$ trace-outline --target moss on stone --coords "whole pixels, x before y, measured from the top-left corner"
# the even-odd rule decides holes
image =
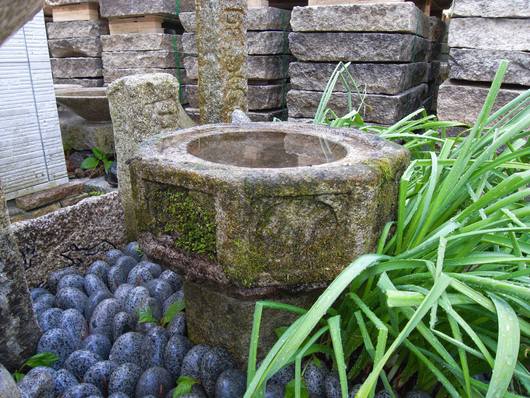
[[[187,252],[205,255],[212,259],[216,258],[216,235],[215,210],[210,196],[200,192],[166,187],[166,189],[156,189],[151,191],[149,201],[157,217],[155,224],[158,231],[175,237],[175,246]]]

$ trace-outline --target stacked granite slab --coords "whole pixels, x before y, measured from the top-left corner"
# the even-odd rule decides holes
[[[459,0],[455,5],[452,17],[449,24],[448,40],[449,48],[449,79],[441,85],[438,98],[438,117],[443,120],[454,120],[469,124],[473,124],[479,114],[495,74],[502,59],[510,61],[494,110],[507,103],[530,87],[530,0]]]
[[[290,64],[289,73],[292,87],[288,94],[287,99],[290,120],[310,119],[314,117],[326,84],[338,62],[352,62],[348,70],[359,86],[361,94],[352,92],[352,106],[356,109],[364,98],[364,104],[360,110],[365,122],[388,125],[396,122],[421,106],[428,93],[427,81],[429,69],[429,20],[413,3],[407,3],[362,4],[298,7],[293,8],[291,22],[292,32],[289,36],[290,51],[298,61]],[[338,116],[348,113],[348,93],[340,80],[328,104]]]
[[[46,23],[48,46],[51,58],[52,73],[55,84],[76,84],[86,87],[103,86],[103,81],[101,36],[108,33],[107,21],[103,19],[97,20],[77,20],[53,22]],[[47,0],[50,7],[86,3],[78,0]]]
[[[435,113],[436,109],[436,101],[440,84],[447,78],[448,68],[448,55],[446,50],[447,46],[447,24],[441,19],[435,16],[429,16],[429,36],[428,34],[430,54],[429,52],[429,69],[427,81],[428,87],[428,91],[423,103],[423,107],[430,113]]]
[[[108,19],[111,26],[110,34],[102,37],[102,54],[104,83],[108,84],[119,78],[130,75],[149,73],[167,73],[175,75],[183,87],[186,83],[182,60],[182,28],[178,15],[181,10],[191,10],[195,7],[191,0],[177,2],[164,0],[147,1],[139,0],[100,0],[101,14]],[[119,33],[113,33],[112,25],[114,21],[123,21],[132,18],[145,17],[157,16],[163,21],[158,29],[153,29],[149,32]],[[181,91],[181,102],[186,103],[184,86]]]
[[[290,58],[288,46],[288,30],[291,11],[272,7],[248,8],[247,49],[248,54],[247,65],[248,93],[248,114],[252,121],[270,121],[276,118],[284,120],[287,118],[286,97],[289,88],[288,69]],[[195,32],[196,28],[195,12],[180,13],[181,21],[186,32],[183,35],[182,40],[184,55],[184,65],[189,83],[186,88],[189,105],[186,109],[189,115],[197,121],[199,112],[198,87],[198,71],[197,52]]]

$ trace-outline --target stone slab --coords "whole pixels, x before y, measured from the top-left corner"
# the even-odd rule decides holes
[[[248,31],[288,30],[290,30],[289,24],[291,17],[291,11],[272,7],[263,7],[261,8],[250,8],[247,12],[247,23]],[[195,12],[181,12],[179,15],[180,20],[186,32],[196,32],[196,19]]]
[[[65,107],[61,107],[59,111],[59,117],[62,141],[64,147],[68,150],[72,149],[77,151],[90,150],[95,147],[99,148],[105,153],[110,154],[114,153],[114,140],[112,122],[89,122]]]
[[[389,3],[385,4],[357,4],[322,6],[296,7],[292,11],[291,22],[292,30],[296,32],[331,32],[335,31],[348,32],[380,32],[409,33],[428,38],[429,26],[428,18],[411,2],[393,4]]]
[[[35,209],[58,201],[70,195],[78,194],[83,192],[83,187],[85,180],[81,179],[70,181],[66,184],[61,185],[50,189],[33,193],[16,198],[15,202],[17,207],[27,211]]]
[[[455,2],[452,12],[452,17],[490,17],[494,18],[507,17],[526,18],[530,17],[530,0],[459,0]]]
[[[108,25],[106,21],[102,20],[96,21],[74,21],[48,22],[46,25],[48,39],[65,39],[70,38],[93,37],[108,34]]]
[[[186,74],[185,69],[166,68],[126,68],[122,69],[104,69],[104,80],[107,85],[114,81],[122,77],[150,73],[167,73],[171,75],[176,77],[182,84],[186,84],[188,81]]]
[[[102,17],[123,17],[127,16],[158,15],[165,15],[176,18],[179,12],[190,11],[194,10],[194,0],[181,0],[177,2],[174,0],[157,0],[141,1],[119,0],[100,0],[100,12]]]
[[[289,63],[292,58],[288,56],[249,56],[247,59],[246,76],[248,80],[277,80],[286,78],[288,75],[288,67]],[[183,58],[183,63],[186,70],[187,79],[194,80],[198,79],[198,69],[197,58],[192,56],[188,56]]]
[[[139,33],[132,33],[130,34],[123,34],[105,35],[101,37],[102,47],[104,52],[129,51],[157,51],[161,50],[175,52],[182,52],[182,40],[180,35],[176,35],[160,33],[147,33],[143,34]]]
[[[289,53],[288,38],[286,32],[280,31],[263,31],[259,32],[253,31],[249,31],[247,34],[247,53],[250,55],[270,55],[285,54]],[[182,36],[182,40],[183,52],[188,55],[197,55],[196,38],[195,33],[184,33]]]
[[[39,285],[45,282],[49,273],[67,266],[75,266],[82,272],[95,260],[104,258],[105,251],[121,247],[126,243],[123,214],[118,193],[116,192],[105,195],[90,197],[73,206],[66,207],[41,217],[13,224],[13,231],[24,259],[28,283],[33,286]]]
[[[426,75],[429,64],[425,63],[397,64],[376,63],[359,63],[349,65],[348,71],[359,86],[359,89],[368,93],[391,94],[397,94],[421,83],[427,81]],[[334,63],[316,63],[294,62],[289,65],[289,75],[292,89],[300,90],[319,91],[324,91],[326,85],[333,72],[338,65]],[[346,91],[343,82],[339,79],[335,87],[336,91]]]
[[[54,84],[67,85],[76,85],[84,87],[102,87],[104,82],[103,78],[55,78],[54,76],[53,80]]]
[[[249,111],[245,114],[250,118],[252,122],[268,122],[276,120],[287,120],[287,111],[286,107],[281,109],[261,111]],[[199,124],[199,109],[197,108],[186,107],[185,109],[190,118]]]
[[[431,41],[439,42],[443,41],[443,39],[447,31],[447,24],[439,18],[435,16],[431,16],[428,18],[429,24],[429,28],[428,39]]]
[[[252,328],[254,311],[257,301],[267,299],[307,308],[311,306],[321,291],[299,294],[287,294],[282,296],[264,297],[253,299],[240,299],[227,294],[226,289],[217,289],[202,283],[184,282],[184,293],[186,304],[186,320],[188,327],[189,338],[195,344],[225,347],[240,364],[246,363],[248,359],[248,350]],[[289,325],[297,318],[291,313],[284,311],[264,309],[262,318],[258,348],[258,359],[262,359],[272,347],[277,339],[275,332],[277,328]]]
[[[530,52],[469,49],[453,48],[450,51],[449,64],[450,65],[449,74],[450,78],[455,79],[471,81],[491,82],[494,78],[495,74],[498,69],[501,60],[509,60],[509,65],[502,83],[530,86]]]
[[[86,3],[98,3],[98,0],[45,0],[45,4],[50,7],[75,4]]]
[[[336,62],[340,61],[349,62],[412,62],[425,60],[428,52],[428,41],[418,36],[409,34],[375,33],[364,33],[342,32],[324,33],[320,32],[314,33],[305,33],[291,32],[289,36],[289,47],[292,54],[299,60],[305,61]]]
[[[134,157],[141,142],[165,130],[171,130],[194,126],[193,122],[186,114],[179,102],[179,84],[175,78],[167,74],[156,74],[129,76],[118,80],[112,83],[107,90],[107,94],[114,132],[114,136],[118,167],[119,190],[126,221],[127,236],[129,240],[135,240],[136,234],[135,205],[132,196],[129,168],[127,162]]]
[[[73,78],[96,77],[102,77],[102,60],[99,58],[94,58],[77,57],[73,58],[51,58],[52,74],[54,78]]]
[[[366,122],[371,122],[381,124],[392,124],[421,107],[421,101],[427,90],[427,84],[421,84],[397,95],[366,94],[364,101],[364,106],[360,112]],[[287,101],[290,118],[313,118],[317,109],[322,96],[322,92],[298,90],[290,90],[287,97]],[[329,104],[329,107],[338,115],[344,115],[348,113],[348,94],[337,92],[332,94]],[[358,107],[360,103],[360,95],[352,95],[352,103],[354,107]]]
[[[285,106],[286,93],[289,88],[288,84],[286,82],[282,84],[266,85],[248,85],[248,106],[249,110],[261,110],[281,108]],[[198,108],[198,87],[195,85],[187,85],[186,87],[187,97],[190,107],[194,108]]]
[[[106,181],[104,176],[94,178],[90,178],[85,184],[85,192],[89,193],[100,192],[105,194],[107,193],[116,192],[117,188],[113,187]]]
[[[479,18],[472,17],[468,18],[452,18],[449,29],[448,42],[449,47],[484,49],[495,50],[518,51],[530,51],[530,24],[528,19],[490,18]]]
[[[48,46],[51,57],[55,58],[78,57],[100,57],[102,50],[100,38],[96,36],[94,37],[68,38],[66,39],[52,39],[48,40]]]
[[[177,63],[180,62],[180,54],[171,51],[160,50],[156,51],[130,51],[102,52],[102,58],[104,69],[117,69],[140,68],[178,68]]]
[[[21,255],[10,221],[3,189],[0,180],[0,318],[0,356],[2,364],[12,371],[19,369],[24,361],[28,359],[34,352],[39,336],[40,330],[35,318],[29,293],[25,273],[26,268],[24,263],[23,254]],[[6,389],[5,383],[2,381],[2,390]]]
[[[489,90],[489,85],[467,84],[460,82],[455,82],[451,80],[446,80],[439,88],[439,92],[437,100],[437,108],[438,118],[442,120],[457,121],[471,125],[474,124],[482,108]],[[492,110],[495,111],[525,91],[522,89],[510,89],[502,88],[499,92],[495,103]]]

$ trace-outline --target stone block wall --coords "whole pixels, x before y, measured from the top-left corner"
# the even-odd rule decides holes
[[[441,38],[439,23],[430,24],[428,17],[411,2],[399,3],[334,5],[326,6],[295,7],[292,12],[291,25],[293,32],[289,34],[289,47],[296,60],[289,68],[291,87],[287,97],[289,120],[307,120],[313,118],[318,107],[325,85],[338,62],[351,62],[349,72],[359,87],[351,95],[353,109],[358,109],[366,122],[388,125],[394,123],[427,103],[430,93],[429,86],[430,62]],[[340,117],[349,111],[347,88],[339,82],[328,104]]]
[[[68,0],[52,1],[48,0],[48,4],[54,12],[53,21],[46,24],[53,79],[55,84],[75,84],[87,87],[103,86],[102,51],[101,36],[108,33],[107,21],[92,14],[88,16],[80,12],[78,14],[72,13],[58,17],[57,8],[79,6],[90,2],[80,1],[74,4]],[[97,3],[91,6],[97,8]]]
[[[247,63],[248,95],[248,115],[252,121],[270,121],[276,118],[284,120],[287,118],[286,98],[289,87],[288,73],[289,63],[292,59],[290,55],[288,43],[288,35],[290,16],[290,11],[272,7],[262,7],[258,8],[249,8],[247,24]],[[198,121],[199,108],[197,47],[196,42],[196,21],[194,12],[180,14],[181,19],[185,32],[182,37],[182,44],[184,55],[184,64],[187,82],[186,93],[189,104],[186,110],[191,117]]]
[[[479,114],[501,60],[505,59],[510,62],[502,87],[495,104],[494,111],[526,90],[530,87],[530,11],[528,0],[459,0],[455,5],[449,24],[448,36],[449,56],[449,78],[440,87],[438,98],[438,117],[443,120],[454,120],[473,125]]]

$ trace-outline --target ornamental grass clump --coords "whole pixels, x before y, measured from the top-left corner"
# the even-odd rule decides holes
[[[326,106],[338,78],[354,90],[359,91],[347,71],[347,64],[338,66],[329,83],[316,116],[315,123],[355,127],[401,143],[411,151],[412,162],[401,178],[396,219],[386,225],[380,237],[376,252],[362,256],[347,266],[308,310],[271,302],[258,302],[254,319],[254,331],[249,354],[247,398],[261,396],[268,379],[288,363],[295,363],[295,397],[302,394],[302,362],[314,356],[331,362],[340,380],[342,398],[348,397],[348,384],[363,383],[355,397],[373,397],[376,388],[383,387],[394,396],[405,387],[413,386],[441,397],[522,397],[530,395],[530,281],[528,263],[530,248],[530,148],[528,141],[530,122],[530,89],[496,111],[492,111],[508,62],[502,61],[482,110],[474,126],[455,136],[446,136],[446,130],[459,124],[438,121],[421,110],[388,128],[365,125],[357,110],[351,106],[348,115],[339,118]],[[273,307],[301,314],[283,333],[256,371],[256,357],[259,326],[263,307]]]

